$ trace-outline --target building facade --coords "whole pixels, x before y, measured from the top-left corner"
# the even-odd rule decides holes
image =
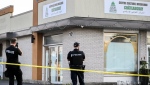
[[[1,49],[1,54],[3,61],[6,61],[4,50],[9,44],[9,39],[13,37],[18,37],[19,46],[22,50],[24,55],[20,57],[21,63],[25,64],[29,64],[42,66],[68,68],[67,53],[71,50],[73,50],[73,42],[80,42],[80,49],[85,52],[86,58],[84,62],[87,70],[91,70],[104,71],[100,73],[85,72],[85,82],[89,83],[92,82],[116,82],[120,81],[129,82],[138,82],[138,77],[134,76],[118,75],[110,74],[106,74],[106,72],[111,72],[132,73],[137,74],[139,73],[138,69],[140,68],[139,62],[142,58],[149,62],[149,39],[150,17],[150,13],[147,11],[150,6],[150,2],[147,0],[118,0],[114,1],[110,0],[73,0],[75,1],[67,0],[33,0],[33,11],[30,11],[14,16],[11,15],[13,7],[11,6],[0,10],[0,34],[0,42],[2,50]],[[37,80],[48,81],[51,83],[61,83],[65,84],[71,82],[70,77],[70,71],[64,70],[53,69],[45,68],[38,68],[22,67],[24,75],[23,73],[24,80]]]

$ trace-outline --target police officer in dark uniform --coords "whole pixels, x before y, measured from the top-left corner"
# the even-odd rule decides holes
[[[10,40],[10,45],[7,49],[6,47],[5,54],[6,52],[7,63],[11,63],[20,64],[19,62],[18,55],[22,55],[22,53],[20,49],[18,47],[17,40],[18,39],[14,38]],[[14,76],[15,76],[17,81],[17,85],[22,85],[22,72],[20,68],[20,66],[12,65],[6,65],[8,75],[9,81],[9,85],[14,85]]]
[[[80,70],[84,69],[85,66],[83,64],[84,58],[85,60],[85,55],[83,51],[79,51],[79,44],[80,43],[76,42],[74,44],[74,50],[69,52],[67,58],[69,62],[69,65],[71,69],[82,69]],[[84,72],[80,71],[71,71],[71,78],[73,85],[77,85],[77,77],[78,77],[80,85],[85,85],[84,82]]]

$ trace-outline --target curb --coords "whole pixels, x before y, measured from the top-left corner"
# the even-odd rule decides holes
[[[70,84],[50,84],[50,83],[46,81],[34,80],[23,80],[23,84],[27,84],[40,85],[72,85]],[[85,83],[85,85],[117,85],[117,82],[88,82],[90,83]],[[7,82],[9,80],[7,79],[2,79],[4,80],[0,80],[0,81],[4,81]]]

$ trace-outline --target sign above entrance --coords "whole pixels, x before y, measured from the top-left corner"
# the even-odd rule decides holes
[[[150,10],[149,12],[150,6],[150,2],[135,1],[129,0],[131,1],[127,0],[103,0],[105,1],[104,4],[105,5],[104,8],[104,12],[107,13],[116,14],[120,14],[135,15],[146,16],[150,16]]]
[[[43,6],[43,17],[44,19],[47,18],[60,15],[66,13],[66,0],[59,0],[59,1],[49,4]]]

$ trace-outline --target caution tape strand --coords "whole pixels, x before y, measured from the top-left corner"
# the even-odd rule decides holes
[[[82,70],[78,69],[64,68],[57,67],[43,66],[34,65],[26,64],[20,64],[12,63],[0,62],[0,64],[7,65],[11,65],[24,66],[28,67],[41,68],[53,69],[64,70],[70,70],[68,71],[72,70],[70,71],[76,71],[89,72],[102,74],[106,74],[117,75],[132,76],[139,76],[150,77],[150,75],[146,75],[136,74],[127,73],[115,72],[109,72],[97,70]]]

